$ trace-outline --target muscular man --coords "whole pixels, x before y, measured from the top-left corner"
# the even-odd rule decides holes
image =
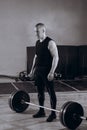
[[[50,38],[46,36],[46,28],[44,24],[42,23],[38,23],[35,27],[35,31],[37,36],[37,40],[38,39],[36,43],[36,51],[33,61],[33,63],[29,76],[32,77],[34,73],[35,77],[35,84],[37,87],[38,97],[39,105],[44,106],[44,104],[45,94],[44,96],[45,86],[46,86],[48,92],[50,97],[50,101],[51,107],[52,109],[56,109],[56,104],[57,100],[56,95],[54,89],[54,81],[53,83],[54,75],[55,71],[58,64],[59,56],[58,57],[58,52],[55,42]],[[40,108],[38,112],[34,115],[33,116],[34,118],[45,117],[45,112],[43,108]],[[56,113],[53,111],[51,111],[51,113],[47,119],[46,121],[49,122],[54,121],[52,120],[56,119]]]

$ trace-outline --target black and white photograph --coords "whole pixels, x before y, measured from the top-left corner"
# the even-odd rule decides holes
[[[0,130],[87,130],[87,0],[0,0]]]

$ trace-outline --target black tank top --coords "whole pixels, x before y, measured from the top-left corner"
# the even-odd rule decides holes
[[[47,37],[45,37],[47,38],[43,40],[45,41],[40,42],[39,39],[36,43],[36,53],[37,57],[36,62],[36,67],[43,68],[41,67],[45,68],[43,67],[50,69],[52,65],[52,57],[48,48],[48,44],[50,40],[53,40],[51,38]]]

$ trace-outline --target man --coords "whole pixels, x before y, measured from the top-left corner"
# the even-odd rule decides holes
[[[36,23],[35,30],[37,36],[37,40],[38,39],[36,43],[36,52],[33,60],[33,64],[29,75],[31,78],[34,74],[35,76],[35,84],[37,87],[38,97],[39,105],[44,106],[44,102],[45,96],[44,97],[45,85],[46,87],[50,97],[50,101],[51,107],[52,109],[56,109],[56,104],[57,100],[56,95],[54,89],[54,81],[53,83],[54,75],[55,71],[58,64],[59,57],[58,56],[58,52],[55,42],[50,38],[46,36],[46,28],[44,24],[42,23],[38,23],[37,25]],[[33,116],[34,118],[45,117],[45,113],[44,108],[40,108],[38,112],[34,115]],[[56,113],[53,111],[51,111],[51,113],[47,119],[46,121],[48,122],[52,122],[55,118],[56,120]]]

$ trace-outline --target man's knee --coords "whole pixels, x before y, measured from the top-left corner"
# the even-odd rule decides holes
[[[42,94],[38,94],[38,96],[39,100],[44,101],[45,100],[45,96],[44,93]]]

